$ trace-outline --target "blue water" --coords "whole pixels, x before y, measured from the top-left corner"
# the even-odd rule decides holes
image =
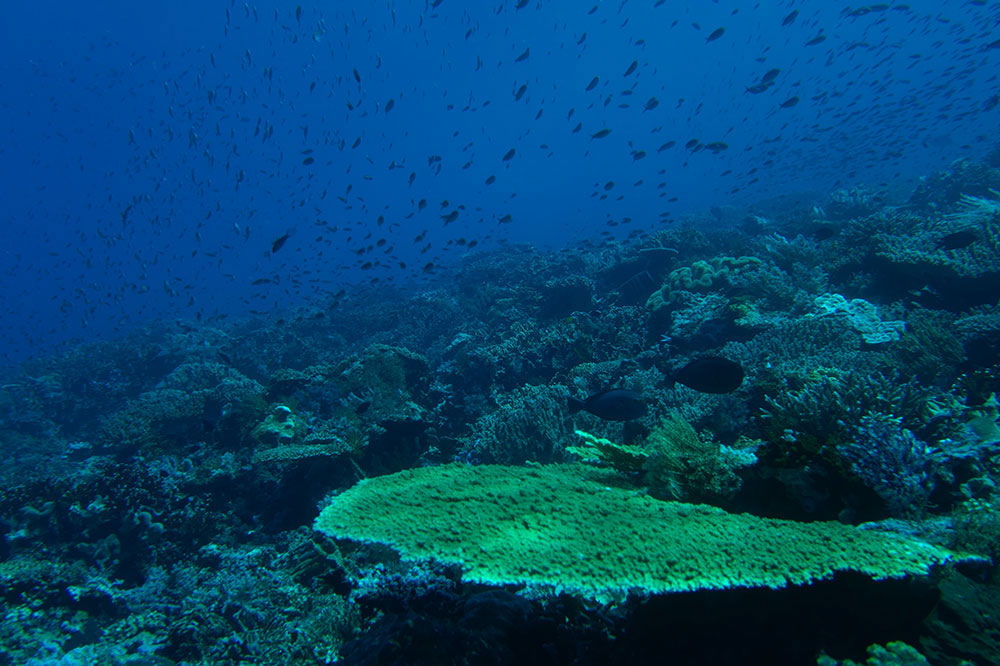
[[[105,0],[101,2],[7,3],[0,26],[0,218],[4,234],[0,291],[4,328],[0,356],[9,363],[68,342],[114,336],[155,319],[202,319],[281,310],[331,294],[348,284],[377,279],[417,287],[427,275],[467,253],[471,240],[483,249],[505,241],[550,246],[653,228],[721,207],[860,184],[892,193],[911,191],[916,179],[961,157],[981,158],[991,146],[981,135],[998,124],[997,86],[1000,4],[985,1],[892,3],[858,11],[859,5],[811,2],[506,2],[204,3],[190,0],[144,3]],[[746,91],[774,68],[773,86],[756,94]]]

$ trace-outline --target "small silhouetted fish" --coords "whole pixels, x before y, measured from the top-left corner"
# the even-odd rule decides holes
[[[782,26],[787,26],[793,23],[799,14],[799,10],[794,10],[784,18],[782,22]]]
[[[626,71],[625,70],[624,76],[628,76],[634,72],[637,68],[638,64],[637,60],[634,60],[629,66]]]
[[[587,86],[585,90],[590,91],[594,89],[597,85],[599,81],[599,77],[595,76],[590,82]]]
[[[705,356],[689,362],[674,375],[673,380],[699,392],[719,394],[729,393],[736,390],[742,383],[745,376],[743,368],[739,363],[717,356]]]
[[[770,70],[761,77],[761,82],[765,83],[772,82],[778,75],[781,69],[775,68]]]
[[[524,52],[520,54],[516,59],[515,57],[515,62],[523,62],[529,57],[530,53],[530,48],[526,48]]]
[[[955,250],[967,247],[978,240],[978,235],[970,229],[966,229],[948,234],[939,239],[936,244],[936,249],[951,250]]]
[[[780,104],[780,108],[789,108],[793,107],[799,103],[799,97],[793,96]]]
[[[288,232],[283,235],[275,239],[272,243],[271,250],[272,254],[277,252],[283,247],[290,237],[291,233],[292,232]]]
[[[818,241],[826,240],[836,235],[839,231],[838,227],[834,224],[826,222],[821,222],[812,230],[811,237]]]
[[[710,34],[706,40],[706,42],[710,42],[715,40],[719,38],[723,35],[725,31],[725,27],[719,27]]]
[[[507,161],[511,160],[514,156],[516,152],[514,148],[512,148],[506,152],[502,158],[503,161]]]
[[[568,405],[571,413],[584,410],[602,419],[616,421],[626,421],[640,418],[646,414],[646,405],[641,395],[633,391],[624,389],[611,389],[591,396],[584,400],[573,397],[568,397]]]
[[[768,89],[774,84],[769,82],[767,83],[759,83],[752,86],[746,88],[746,91],[752,94],[759,94],[766,91]]]
[[[592,135],[592,139],[598,139],[606,137],[611,133],[610,129],[605,128],[600,130]]]

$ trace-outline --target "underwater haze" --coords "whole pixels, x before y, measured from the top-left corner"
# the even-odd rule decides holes
[[[697,211],[807,192],[825,192],[864,183],[896,193],[958,157],[982,157],[990,145],[984,132],[998,124],[998,7],[992,2],[909,2],[865,6],[812,2],[529,2],[213,3],[17,3],[5,9],[0,50],[5,93],[0,108],[4,245],[2,280],[5,359],[22,359],[58,343],[114,336],[156,319],[205,319],[290,308],[360,281],[380,280],[412,285],[470,250],[507,242],[559,247],[571,241],[659,229]]]
[[[0,21],[0,321],[0,666],[231,666],[242,665],[561,666],[747,664],[836,666],[1000,664],[1000,175],[1000,0],[877,3],[699,0],[421,0],[297,3],[108,0],[82,3],[7,2]]]

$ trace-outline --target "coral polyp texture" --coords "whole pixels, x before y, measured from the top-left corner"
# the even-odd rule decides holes
[[[366,479],[336,497],[323,509],[314,525],[319,531],[336,538],[387,545],[406,559],[431,559],[462,567],[465,580],[492,585],[524,585],[541,591],[566,592],[602,602],[620,599],[631,593],[643,595],[742,587],[778,588],[826,579],[841,571],[856,571],[877,580],[924,574],[955,556],[949,550],[920,541],[831,522],[802,523],[730,513],[712,506],[655,500],[621,485],[614,477],[581,465],[509,466],[448,464]]]

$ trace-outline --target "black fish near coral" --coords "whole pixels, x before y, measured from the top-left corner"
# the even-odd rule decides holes
[[[722,394],[733,392],[741,386],[745,377],[745,373],[741,365],[731,360],[716,356],[704,356],[688,363],[673,375],[673,381],[684,385],[692,389],[703,393]]]
[[[936,244],[936,249],[950,251],[966,248],[976,242],[979,238],[978,234],[974,231],[970,229],[966,229],[947,234],[939,239]]]
[[[611,389],[593,395],[583,400],[570,396],[568,400],[569,410],[573,413],[583,410],[603,419],[613,421],[628,421],[643,417],[647,412],[646,404],[641,395],[633,391],[624,389]]]

